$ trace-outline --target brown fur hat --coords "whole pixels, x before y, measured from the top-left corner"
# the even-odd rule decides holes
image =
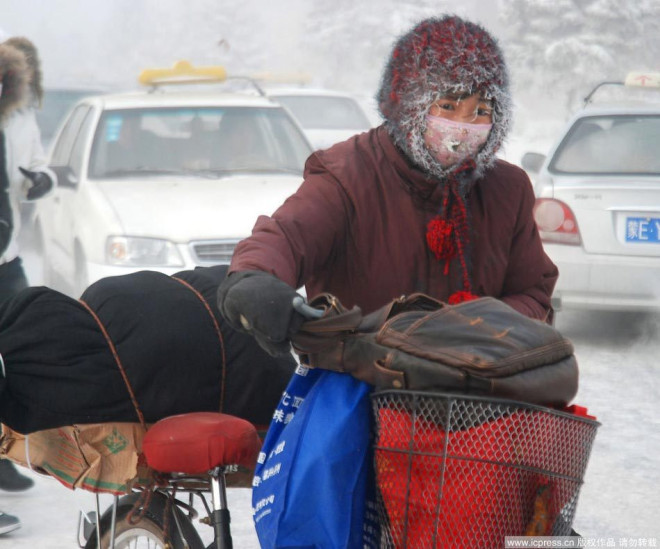
[[[28,39],[24,37],[11,37],[3,43],[9,45],[19,50],[24,54],[29,68],[29,84],[32,94],[40,107],[43,99],[42,75],[41,64],[36,46]]]
[[[25,104],[28,98],[29,72],[27,62],[23,53],[12,46],[2,43],[0,46],[0,81],[2,85],[0,99],[0,125],[11,112]]]

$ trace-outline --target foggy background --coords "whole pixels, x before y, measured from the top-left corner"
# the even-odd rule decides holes
[[[169,67],[182,58],[200,65],[225,64],[230,74],[277,73],[305,73],[311,86],[320,86],[353,92],[364,101],[371,101],[378,87],[380,74],[395,39],[421,18],[453,12],[483,25],[500,40],[510,67],[516,116],[513,134],[537,141],[549,141],[594,85],[603,80],[622,80],[629,70],[660,70],[660,0],[464,0],[460,2],[443,0],[274,0],[111,0],[0,0],[0,28],[6,35],[26,35],[40,50],[46,87],[136,88],[139,71],[146,67]]]

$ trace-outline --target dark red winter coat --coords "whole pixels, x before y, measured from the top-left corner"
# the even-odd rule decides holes
[[[426,244],[427,224],[439,211],[443,184],[412,167],[381,126],[310,156],[306,164],[303,184],[271,217],[259,216],[251,235],[237,246],[229,271],[260,270],[272,273],[295,288],[305,285],[309,298],[324,291],[336,295],[345,306],[359,305],[365,314],[402,295],[420,291],[446,302],[452,293],[462,289],[460,263],[455,258],[446,269],[446,262],[437,260]],[[471,188],[467,200],[470,223],[470,249],[466,254],[471,272],[473,293],[501,299],[520,312],[534,318],[546,318],[551,314],[550,299],[558,274],[557,269],[544,252],[532,215],[534,197],[531,183],[522,169],[499,159]]]

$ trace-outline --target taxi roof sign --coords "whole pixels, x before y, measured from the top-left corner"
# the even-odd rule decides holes
[[[624,81],[604,81],[595,86],[591,91],[584,99],[584,105],[587,105],[592,99],[597,90],[605,86],[639,87],[648,88],[654,88],[660,90],[660,73],[656,72],[650,72],[634,71],[628,73]]]
[[[174,84],[203,83],[213,83],[224,82],[227,77],[225,68],[221,66],[202,66],[196,67],[186,60],[182,60],[175,63],[173,67],[169,68],[158,68],[144,69],[140,74],[138,79],[139,83],[143,85],[156,87],[161,85]]]
[[[625,86],[646,87],[651,87],[660,88],[660,72],[630,72],[626,77],[625,82]]]

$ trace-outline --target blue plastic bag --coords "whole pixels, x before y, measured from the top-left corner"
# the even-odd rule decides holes
[[[328,549],[377,547],[374,524],[365,527],[365,511],[368,523],[373,521],[367,500],[371,475],[370,420],[369,385],[344,374],[300,366],[292,378],[273,416],[255,471],[252,499],[255,527],[262,548]]]

